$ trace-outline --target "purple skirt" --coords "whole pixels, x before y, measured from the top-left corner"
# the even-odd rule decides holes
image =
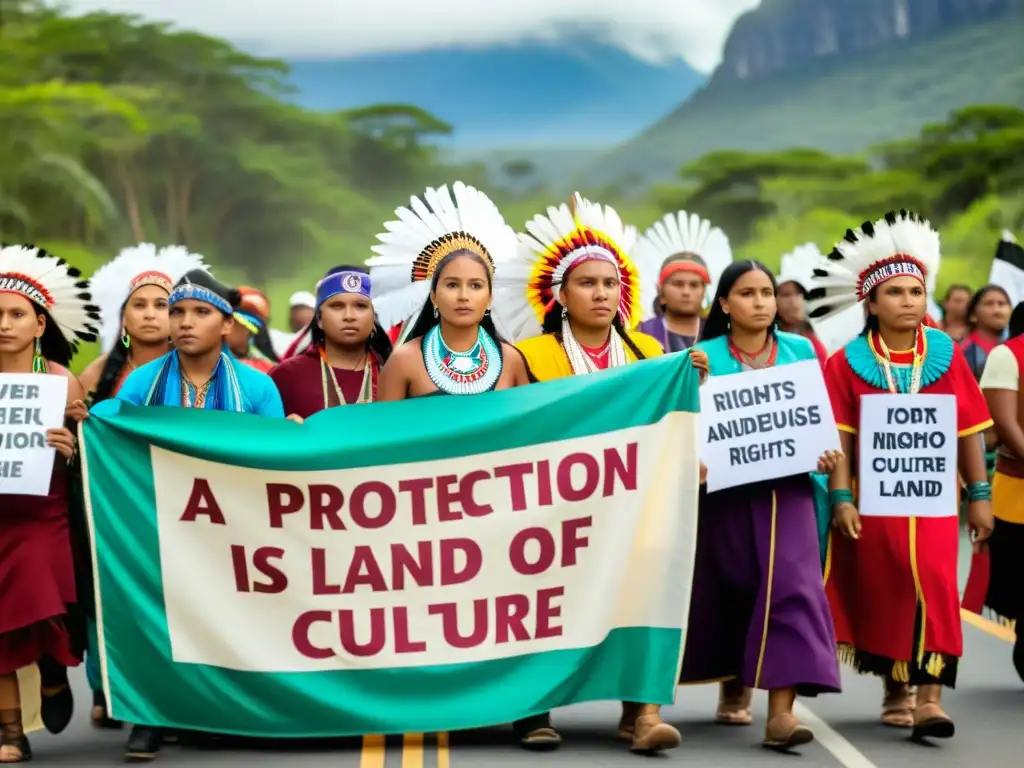
[[[698,532],[689,621],[680,682],[692,684],[736,677],[749,687],[767,690],[795,687],[800,695],[808,696],[823,692],[840,692],[841,686],[833,624],[823,585],[817,524],[810,476],[802,475],[700,495]]]

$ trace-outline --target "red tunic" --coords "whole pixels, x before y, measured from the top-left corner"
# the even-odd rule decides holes
[[[955,659],[962,655],[962,634],[958,588],[959,520],[954,509],[949,517],[937,518],[861,517],[862,531],[859,541],[837,534],[831,535],[825,571],[825,581],[841,655],[867,672],[893,675],[894,679],[906,681],[915,661],[945,683],[955,678]],[[959,346],[954,343],[952,359],[948,371],[928,386],[921,386],[921,394],[955,394],[959,437],[980,433],[992,424],[986,404]],[[843,349],[828,360],[825,376],[838,429],[855,434],[859,425],[859,402],[862,395],[885,393],[854,374]],[[907,365],[913,362],[913,351],[890,352],[892,363]],[[919,606],[923,617],[923,637],[914,633]],[[856,441],[852,469],[856,472]]]
[[[69,607],[77,601],[72,543],[68,517],[68,479],[65,460],[57,454],[48,496],[0,495],[0,637],[0,675],[8,674],[35,663],[45,654],[65,666],[75,666],[79,663],[65,619]]]
[[[304,419],[325,409],[321,362],[318,348],[312,348],[277,365],[270,371],[270,375],[278,389],[287,415],[297,415]],[[334,377],[347,403],[356,403],[360,395],[365,371],[331,368]],[[328,381],[328,397],[332,407],[338,406],[332,385]],[[375,398],[379,366],[374,366],[372,372],[373,380],[372,385]]]

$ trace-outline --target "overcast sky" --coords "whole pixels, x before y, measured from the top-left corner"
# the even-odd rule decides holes
[[[359,55],[364,53],[399,52],[454,45],[477,45],[556,37],[572,42],[572,29],[586,28],[600,38],[652,61],[682,55],[694,68],[707,73],[717,65],[728,30],[738,15],[760,4],[760,0],[62,0],[73,11],[104,10],[135,13],[229,39],[254,52],[276,57],[311,58]]]

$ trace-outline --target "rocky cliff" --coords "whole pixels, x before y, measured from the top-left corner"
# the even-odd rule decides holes
[[[812,68],[816,60],[826,57],[843,57],[882,47],[901,40],[922,38],[958,26],[1024,12],[1024,0],[764,0],[760,6],[737,20],[725,45],[722,64],[715,73],[713,81],[748,80],[779,72]]]

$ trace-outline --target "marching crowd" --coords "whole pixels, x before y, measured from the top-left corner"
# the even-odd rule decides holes
[[[964,605],[1012,623],[1021,612],[1021,556],[1024,545],[1024,436],[1018,410],[1024,315],[999,285],[948,288],[941,315],[928,305],[940,264],[939,234],[919,215],[901,210],[847,231],[827,256],[807,245],[784,257],[778,277],[758,261],[734,261],[726,234],[695,214],[670,214],[641,235],[612,209],[579,197],[536,216],[517,234],[486,195],[460,183],[415,196],[381,234],[366,265],[331,268],[312,292],[291,297],[291,334],[271,329],[271,305],[259,289],[228,287],[214,277],[201,257],[181,247],[127,249],[87,280],[59,257],[27,244],[0,248],[0,373],[67,376],[67,425],[46,433],[57,455],[48,496],[0,496],[0,763],[21,763],[32,755],[23,724],[30,702],[39,697],[44,727],[59,734],[72,719],[73,701],[66,670],[84,661],[93,694],[92,723],[116,728],[104,696],[98,658],[87,535],[84,529],[76,423],[121,401],[134,405],[203,408],[302,421],[327,408],[440,395],[473,395],[606,370],[667,354],[685,354],[703,378],[819,360],[843,449],[822,455],[815,472],[701,494],[690,614],[680,684],[719,684],[718,721],[749,726],[753,690],[769,691],[764,746],[784,751],[812,741],[814,733],[793,714],[795,698],[841,691],[840,661],[882,678],[880,721],[924,739],[952,737],[955,725],[942,706],[942,690],[954,686],[963,646],[957,576],[959,509],[931,518],[862,516],[857,512],[856,477],[861,398],[874,393],[955,395],[959,475],[976,556]],[[617,734],[636,753],[678,747],[681,733],[650,702],[623,702]],[[513,733],[527,749],[551,749],[562,741],[551,713],[524,713]],[[136,722],[127,743],[127,759],[149,760],[176,734]],[[67,369],[81,342],[100,338],[104,353],[76,377]],[[840,322],[842,341],[827,348],[814,331],[824,321]],[[39,690],[20,690],[19,670],[38,668]],[[985,451],[997,454],[991,484]]]

